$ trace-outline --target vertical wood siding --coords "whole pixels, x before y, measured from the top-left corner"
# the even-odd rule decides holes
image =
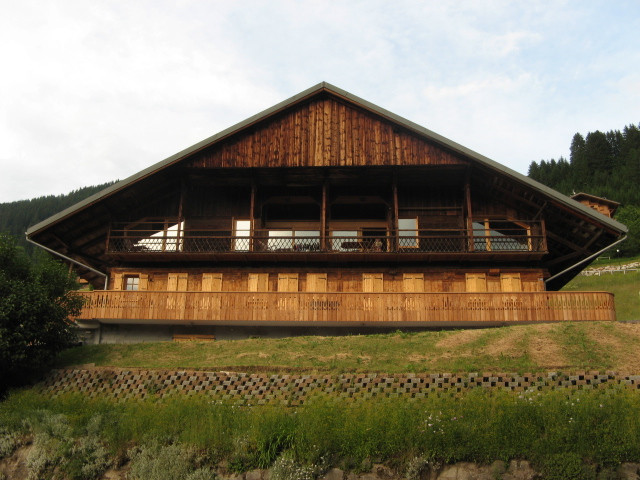
[[[334,99],[326,98],[311,101],[284,112],[254,127],[250,127],[196,155],[189,163],[190,167],[214,168],[219,167],[279,167],[334,166],[403,165],[467,165],[466,161],[450,152],[368,112],[344,104]]]

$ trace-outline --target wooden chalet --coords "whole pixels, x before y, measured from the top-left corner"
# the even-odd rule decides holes
[[[496,325],[514,322],[615,319],[613,295],[603,292],[556,292],[602,251],[623,239],[626,226],[460,145],[327,83],[321,83],[145,170],[28,229],[28,239],[76,264],[79,275],[95,286],[78,321],[83,327],[96,327],[95,341],[119,341],[256,332],[279,334],[294,328],[405,327]]]

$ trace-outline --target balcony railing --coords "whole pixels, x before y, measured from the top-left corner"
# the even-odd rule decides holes
[[[187,229],[157,230],[138,225],[135,229],[115,226],[111,229],[108,242],[108,253],[270,253],[320,253],[324,252],[343,253],[450,253],[483,252],[546,252],[545,235],[527,233],[520,229],[493,231],[488,234],[471,234],[465,229],[401,230],[387,234],[369,234],[365,231],[354,231],[347,235],[342,231],[324,238],[319,233],[306,230],[257,230],[238,233],[221,230]]]
[[[233,324],[237,322],[299,324],[307,323],[350,324],[364,323],[373,325],[387,323],[428,324],[434,322],[457,324],[465,322],[528,322],[547,321],[616,320],[613,295],[605,292],[531,292],[497,293],[352,293],[266,292],[221,292],[95,291],[81,294],[88,300],[78,319],[96,319],[106,321],[127,321],[131,323],[174,322]]]

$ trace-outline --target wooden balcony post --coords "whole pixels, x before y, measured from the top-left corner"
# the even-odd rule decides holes
[[[471,198],[470,187],[470,170],[468,169],[466,174],[465,183],[465,199],[466,209],[467,237],[467,241],[468,249],[470,252],[474,251],[473,229],[472,210]]]
[[[393,221],[394,227],[393,231],[395,232],[394,239],[395,237],[394,243],[395,241],[394,250],[391,251],[398,251],[400,246],[399,239],[399,232],[398,228],[399,220],[398,190],[397,181],[397,172],[394,172],[392,183],[393,203]]]
[[[255,204],[256,190],[257,188],[255,180],[252,180],[251,186],[250,203],[250,210],[249,214],[250,226],[250,233],[249,250],[252,251],[254,250],[254,239],[255,231],[254,224],[255,208]]]
[[[325,179],[322,186],[322,192],[321,215],[321,229],[320,238],[321,246],[320,244],[321,251],[327,251],[327,233],[326,228],[327,224],[326,219],[327,195],[327,183]]]

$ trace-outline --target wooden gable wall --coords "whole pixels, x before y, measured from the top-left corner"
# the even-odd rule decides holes
[[[429,142],[396,125],[368,112],[343,103],[331,97],[317,99],[296,106],[256,126],[246,128],[237,134],[197,154],[189,161],[188,166],[197,168],[244,167],[305,167],[387,165],[467,165],[466,161],[437,145]]]

